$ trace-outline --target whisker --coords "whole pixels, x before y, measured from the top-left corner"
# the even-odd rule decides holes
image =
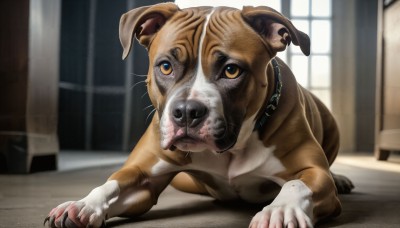
[[[145,96],[146,95],[148,94],[147,90],[141,97],[142,100]]]
[[[145,122],[146,124],[149,118],[156,110],[157,109],[153,109],[148,115]]]
[[[148,106],[143,109],[143,111],[153,106],[152,104]]]
[[[132,73],[129,75],[140,77],[147,77],[147,75],[144,75]]]
[[[132,86],[131,87],[130,89],[133,89],[138,85],[142,83],[146,83],[146,80],[142,80],[144,81],[140,81],[136,83]]]

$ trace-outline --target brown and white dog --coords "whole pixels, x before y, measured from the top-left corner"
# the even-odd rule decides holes
[[[299,46],[306,56],[310,50],[310,41],[308,36],[295,28],[287,18],[269,7],[245,7],[241,10],[225,7],[204,7],[180,9],[173,3],[165,3],[131,10],[122,16],[120,22],[120,39],[124,50],[123,59],[129,54],[135,36],[148,50],[150,62],[147,80],[148,92],[156,111],[150,125],[122,168],[111,176],[105,184],[94,189],[84,199],[64,203],[53,209],[45,221],[52,227],[100,227],[107,218],[118,216],[133,216],[145,213],[155,204],[160,194],[170,182],[175,188],[188,192],[210,195],[220,200],[240,199],[255,203],[273,201],[253,217],[249,227],[311,227],[322,218],[338,215],[342,209],[336,192],[349,192],[353,187],[348,178],[331,174],[330,167],[338,152],[339,136],[336,124],[328,109],[315,97],[299,85],[287,65],[276,57],[277,51],[283,51],[291,42]]]

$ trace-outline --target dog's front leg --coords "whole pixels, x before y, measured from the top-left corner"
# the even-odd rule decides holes
[[[113,174],[106,183],[94,189],[85,197],[78,201],[72,201],[66,202],[53,209],[45,220],[49,222],[49,227],[101,227],[108,218],[119,216],[132,216],[142,214],[148,211],[157,201],[159,195],[172,179],[173,175],[158,177],[151,177],[138,167],[134,166],[130,167],[125,167]]]
[[[341,206],[337,196],[336,188],[327,163],[323,160],[316,159],[310,163],[308,167],[303,169],[298,169],[299,171],[292,174],[290,179],[283,185],[280,192],[273,202],[253,217],[249,227],[254,228],[283,227],[312,227],[319,219],[329,216],[334,216],[340,214]],[[307,151],[302,151],[301,155],[307,156]],[[291,158],[296,162],[296,152]]]
[[[171,165],[161,171],[153,170],[154,165],[161,160],[160,155],[159,141],[157,133],[153,130],[154,126],[152,124],[148,129],[135,148],[122,168],[110,176],[106,183],[92,190],[87,196],[80,200],[66,202],[52,209],[45,221],[48,222],[49,227],[99,227],[103,225],[106,219],[117,216],[133,216],[145,213],[156,203],[159,195],[170,182],[178,170],[173,169],[178,166]]]

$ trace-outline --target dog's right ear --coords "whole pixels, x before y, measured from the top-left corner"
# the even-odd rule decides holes
[[[265,6],[251,7],[253,6],[244,6],[242,10],[242,15],[245,20],[255,31],[259,33],[264,40],[268,43],[272,50],[274,57],[277,52],[285,50],[288,45],[292,42],[296,45],[300,46],[303,53],[307,56],[310,54],[310,39],[308,35],[296,29],[292,23],[284,16],[275,10],[269,7]]]
[[[163,3],[150,6],[146,6],[134,9],[122,15],[120,19],[119,30],[119,35],[121,44],[123,48],[123,53],[122,58],[125,59],[128,55],[131,49],[134,36],[138,39],[139,43],[148,48],[154,36],[161,28],[169,18],[175,14],[179,10],[178,6],[173,3]]]

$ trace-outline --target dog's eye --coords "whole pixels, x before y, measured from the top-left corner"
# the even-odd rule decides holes
[[[170,75],[173,71],[172,67],[170,63],[165,61],[166,62],[162,62],[159,67],[160,67],[160,70],[162,74],[166,75]]]
[[[232,64],[230,64],[226,66],[224,70],[224,75],[226,78],[233,79],[237,78],[242,72],[241,68],[239,66]]]

